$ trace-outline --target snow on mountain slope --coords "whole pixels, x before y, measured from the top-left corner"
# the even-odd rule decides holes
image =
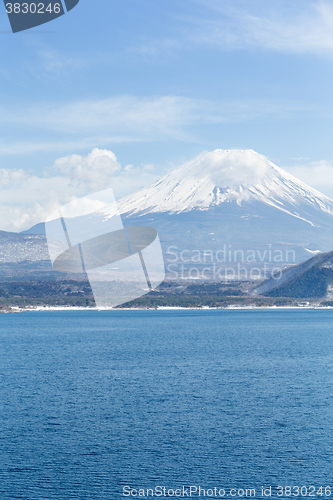
[[[174,171],[169,173],[150,186],[120,200],[118,207],[121,214],[135,215],[159,212],[165,212],[177,214],[194,210],[205,211],[222,204],[235,202],[238,206],[243,206],[250,202],[259,202],[316,226],[316,221],[311,220],[311,212],[318,211],[333,216],[333,201],[275,165],[265,157],[251,150],[217,150],[203,154]]]
[[[158,231],[164,254],[167,269],[177,261],[181,265],[196,265],[196,256],[207,251],[213,252],[216,260],[218,255],[228,255],[226,265],[235,265],[243,254],[247,265],[256,267],[266,261],[273,267],[277,265],[290,265],[304,261],[315,253],[333,251],[333,201],[276,166],[265,157],[251,150],[217,150],[202,154],[166,175],[155,183],[133,194],[106,208],[104,212],[90,213],[89,219],[102,217],[106,232],[112,230],[112,217],[120,212],[125,226],[139,225],[152,227]],[[247,255],[256,255],[256,260],[247,262]],[[203,267],[208,263],[200,257]],[[83,225],[88,215],[82,215]],[[176,251],[179,258],[174,257]]]

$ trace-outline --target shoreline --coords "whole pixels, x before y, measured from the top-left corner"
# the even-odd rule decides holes
[[[74,311],[96,311],[100,312],[105,311],[163,311],[173,311],[183,310],[181,311],[192,310],[204,311],[211,310],[289,310],[287,309],[298,310],[312,309],[321,310],[328,310],[333,309],[333,306],[306,305],[308,306],[237,306],[215,307],[207,307],[209,306],[199,307],[163,306],[151,308],[110,308],[87,307],[73,306],[40,306],[23,308],[17,307],[10,307],[10,310],[3,311],[4,314],[31,312],[51,312]]]

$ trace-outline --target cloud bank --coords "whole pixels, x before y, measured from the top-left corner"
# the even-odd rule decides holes
[[[22,169],[16,170],[0,169],[0,229],[7,231],[21,231],[29,228],[35,224],[44,221],[50,213],[74,199],[109,187],[113,188],[117,199],[156,180],[156,176],[153,165],[143,165],[136,167],[129,165],[122,168],[115,155],[112,151],[95,148],[88,155],[83,156],[75,154],[57,159],[51,168],[46,168],[42,176],[32,175]]]

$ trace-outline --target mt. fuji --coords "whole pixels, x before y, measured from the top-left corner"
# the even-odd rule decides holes
[[[276,166],[263,156],[251,150],[217,150],[200,156],[168,174],[152,185],[139,191],[135,194],[122,199],[119,204],[120,212],[128,215],[167,212],[171,214],[178,214],[195,210],[207,211],[227,203],[235,203],[240,207],[258,202],[281,211],[314,226],[316,225],[316,216],[326,213],[333,217],[333,201]]]
[[[172,246],[173,252],[190,251],[210,251],[215,252],[226,248],[233,251],[259,251],[261,257],[266,250],[283,252],[284,257],[279,261],[289,263],[300,262],[321,251],[326,252],[333,249],[333,201],[275,165],[265,157],[251,150],[217,150],[202,154],[174,171],[169,173],[152,185],[122,199],[117,204],[125,224],[149,225],[157,229],[165,252]],[[284,254],[288,251],[294,256],[292,262]],[[112,209],[104,215],[112,216]],[[258,259],[266,261],[266,257]]]
[[[277,265],[283,267],[307,260],[315,254],[333,250],[333,201],[275,165],[264,156],[250,150],[217,150],[202,154],[166,175],[155,183],[133,194],[123,198],[115,205],[111,205],[99,213],[106,225],[112,226],[111,219],[117,213],[121,214],[124,226],[132,225],[149,226],[157,230],[162,245],[167,271],[175,272],[174,264],[206,268],[207,264],[220,263],[225,267],[241,262],[248,268],[258,268],[267,262],[273,270]],[[38,228],[32,228],[31,232],[38,232]],[[211,270],[211,276],[216,272]]]

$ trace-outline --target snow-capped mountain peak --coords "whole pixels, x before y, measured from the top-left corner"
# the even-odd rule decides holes
[[[225,203],[235,203],[240,206],[248,202],[259,202],[268,205],[313,225],[315,224],[308,215],[308,210],[323,211],[329,214],[333,214],[333,201],[275,165],[264,156],[259,154],[252,150],[225,150],[217,149],[211,152],[204,153],[171,172],[153,184],[139,191],[120,200],[119,207],[120,213],[134,215],[158,212],[181,213],[196,210],[204,211]]]
[[[83,216],[83,226],[87,217],[105,223],[105,230],[113,231],[112,217],[121,214],[124,226],[149,226],[157,230],[163,248],[166,267],[173,278],[182,275],[182,270],[175,271],[174,264],[196,266],[199,262],[206,270],[206,256],[201,260],[201,255],[215,255],[216,265],[237,266],[240,258],[242,265],[256,268],[266,261],[273,269],[278,265],[291,265],[309,258],[309,253],[328,252],[333,250],[333,201],[276,166],[265,157],[251,150],[217,150],[208,153],[204,153],[171,172],[153,184],[113,204],[98,212]],[[252,260],[246,260],[249,252]],[[95,221],[89,220],[87,227]]]

